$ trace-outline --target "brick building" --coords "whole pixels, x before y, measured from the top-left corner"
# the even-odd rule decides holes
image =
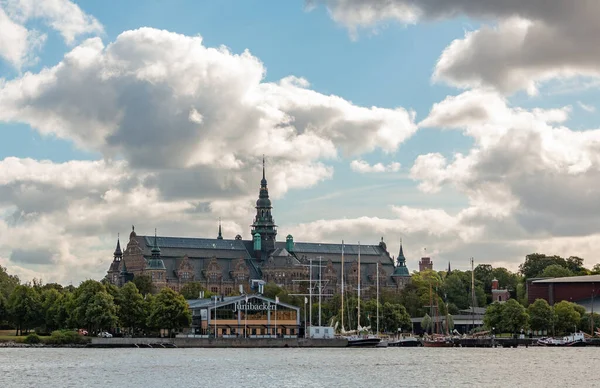
[[[219,224],[217,238],[193,238],[138,235],[133,227],[125,250],[121,251],[120,240],[115,250],[113,260],[107,272],[107,280],[116,285],[121,285],[137,276],[149,275],[156,289],[169,287],[177,291],[188,282],[198,281],[209,291],[224,295],[236,294],[241,287],[248,293],[251,281],[255,279],[275,283],[295,292],[307,284],[297,281],[310,279],[309,262],[313,262],[312,279],[318,279],[319,273],[318,262],[322,262],[323,294],[336,294],[341,288],[341,263],[344,256],[345,282],[351,287],[358,282],[358,258],[360,254],[361,287],[368,295],[370,286],[373,290],[379,276],[379,287],[400,290],[410,281],[410,275],[406,266],[406,261],[401,247],[396,264],[383,239],[376,245],[342,244],[295,242],[292,235],[287,235],[285,241],[275,241],[278,231],[273,218],[271,201],[269,197],[263,159],[263,172],[254,220],[251,226],[251,240],[244,240],[239,234],[232,239],[224,238]]]

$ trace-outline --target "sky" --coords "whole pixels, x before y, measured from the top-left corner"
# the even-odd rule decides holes
[[[517,270],[529,252],[583,257],[588,268],[598,263],[600,215],[596,201],[600,196],[600,132],[597,128],[600,78],[600,55],[598,51],[600,1],[567,2],[560,0],[501,1],[455,0],[325,0],[204,1],[0,0],[0,264],[24,280],[34,278],[67,284],[105,276],[118,235],[124,244],[133,224],[137,233],[167,236],[216,237],[220,218],[225,238],[249,237],[264,155],[279,241],[291,233],[296,241],[376,244],[383,238],[394,257],[402,242],[409,270],[415,270],[422,255],[431,256],[435,269],[468,269],[471,261]]]

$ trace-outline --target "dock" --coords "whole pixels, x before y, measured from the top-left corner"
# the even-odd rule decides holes
[[[342,338],[329,339],[301,338],[189,338],[184,338],[174,338],[93,338],[89,347],[100,348],[338,348],[347,346],[347,340]]]

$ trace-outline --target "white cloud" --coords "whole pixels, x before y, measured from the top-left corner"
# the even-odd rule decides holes
[[[595,112],[596,109],[595,106],[587,104],[582,103],[584,102],[579,101],[577,102],[580,108],[587,112],[591,113]]]
[[[103,32],[103,26],[93,17],[83,12],[79,6],[68,0],[46,0],[42,1],[30,0],[0,0],[0,56],[18,69],[36,61],[36,53],[46,40],[46,34],[41,33],[35,29],[28,29],[27,24],[32,20],[39,20],[61,34],[66,43],[72,44],[77,37],[87,34],[98,34]]]
[[[596,233],[600,220],[595,211],[595,197],[600,194],[593,184],[600,176],[600,130],[573,131],[563,126],[551,125],[564,121],[571,110],[567,107],[561,109],[528,111],[502,104],[503,98],[497,95],[475,91],[470,91],[456,97],[450,97],[433,107],[429,116],[419,125],[461,128],[475,140],[475,146],[467,155],[457,154],[451,162],[441,155],[433,153],[419,156],[411,170],[412,177],[420,182],[420,188],[424,191],[435,191],[444,185],[452,185],[469,197],[472,208],[473,221],[486,223],[488,230],[498,234],[498,238],[510,235],[516,238],[527,239],[574,236],[588,236]]]
[[[479,30],[466,32],[464,39],[456,39],[445,49],[438,61],[434,74],[434,80],[442,80],[459,87],[466,88],[493,86],[506,94],[525,89],[531,94],[536,93],[540,83],[552,79],[570,78],[584,75],[595,77],[600,77],[597,64],[600,59],[596,49],[596,38],[600,33],[600,26],[597,22],[597,16],[600,11],[600,1],[583,1],[567,2],[560,0],[503,1],[451,0],[440,1],[434,0],[314,0],[309,3],[326,4],[333,19],[349,28],[353,35],[357,28],[374,28],[382,22],[395,21],[406,24],[465,16],[486,22],[491,21],[496,24],[482,26]]]
[[[393,172],[397,172],[401,169],[401,164],[397,162],[393,162],[386,165],[381,163],[377,163],[373,165],[371,165],[367,162],[363,160],[353,160],[350,165],[351,169],[356,172],[361,173],[372,173]]]
[[[0,206],[7,217],[0,224],[0,256],[24,271],[35,271],[55,280],[66,281],[68,277],[102,276],[110,260],[116,233],[135,222],[141,233],[151,233],[155,226],[163,234],[190,236],[216,236],[217,217],[223,218],[224,231],[230,239],[237,234],[247,237],[260,177],[260,159],[266,154],[270,194],[275,201],[291,190],[309,187],[333,176],[333,168],[325,163],[342,155],[359,155],[377,150],[391,153],[417,130],[413,113],[401,108],[391,109],[359,107],[340,97],[318,93],[303,78],[287,77],[277,82],[264,82],[265,68],[259,59],[248,53],[234,54],[224,47],[212,48],[203,46],[202,39],[149,28],[123,32],[115,41],[105,46],[99,38],[88,39],[73,49],[55,66],[0,84],[0,121],[27,123],[42,134],[73,140],[79,147],[103,154],[104,161],[77,161],[58,163],[12,158],[0,162]],[[26,250],[19,246],[28,232],[35,234]]]

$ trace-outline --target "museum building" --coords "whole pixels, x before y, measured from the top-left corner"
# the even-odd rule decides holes
[[[107,280],[118,287],[140,275],[149,276],[157,291],[166,286],[178,291],[188,282],[199,282],[209,291],[218,295],[235,295],[241,286],[244,293],[249,293],[251,280],[261,280],[274,283],[292,291],[300,291],[310,277],[309,268],[312,268],[312,279],[323,279],[323,295],[333,295],[341,290],[341,263],[344,258],[344,283],[352,287],[357,285],[359,273],[361,277],[361,288],[366,296],[374,292],[378,276],[380,287],[399,291],[411,280],[401,245],[397,259],[391,256],[383,239],[376,245],[343,244],[295,242],[292,235],[287,235],[284,242],[275,240],[278,232],[272,213],[273,208],[269,196],[263,158],[262,177],[255,215],[251,228],[251,240],[244,240],[239,234],[231,240],[223,237],[220,223],[216,238],[167,237],[138,235],[133,226],[126,248],[122,251],[119,239],[107,275]],[[360,254],[360,272],[358,268],[358,258]]]
[[[216,296],[206,299],[187,300],[192,314],[192,321],[191,332],[186,336],[194,337],[249,338],[298,338],[300,319],[298,307],[267,298],[258,294],[229,297]]]

